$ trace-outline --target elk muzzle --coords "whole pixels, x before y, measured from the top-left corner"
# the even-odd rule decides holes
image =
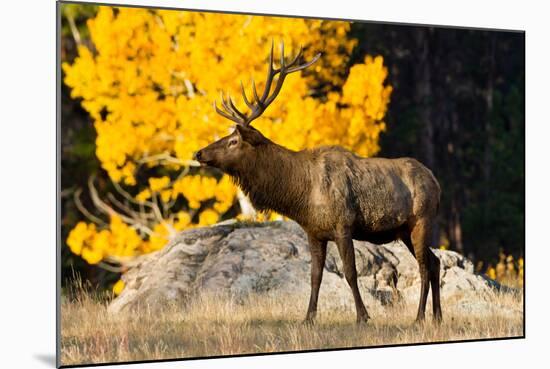
[[[214,159],[216,155],[212,151],[207,148],[203,148],[195,153],[192,158],[197,161],[202,165],[200,166],[206,166],[211,165],[214,163]]]

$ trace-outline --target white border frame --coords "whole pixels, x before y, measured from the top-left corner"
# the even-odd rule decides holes
[[[526,247],[527,323],[526,340],[498,341],[297,354],[146,364],[132,364],[129,368],[216,368],[222,365],[228,368],[279,368],[283,366],[298,366],[331,367],[344,365],[434,368],[462,368],[466,365],[511,368],[547,359],[548,301],[545,274],[550,257],[546,227],[549,204],[547,193],[548,142],[547,91],[550,85],[548,75],[549,57],[547,21],[542,2],[532,3],[513,1],[390,1],[366,3],[362,1],[342,0],[335,2],[279,0],[275,2],[209,0],[205,1],[187,0],[115,0],[121,4],[161,6],[352,19],[489,28],[526,29],[526,161]],[[0,324],[4,354],[0,359],[6,367],[53,367],[55,350],[55,219],[54,212],[56,200],[55,171],[56,140],[55,125],[55,2],[51,0],[12,1],[3,5],[0,33],[2,40],[2,120],[0,138],[2,178],[0,182],[3,208],[2,223],[2,311]]]

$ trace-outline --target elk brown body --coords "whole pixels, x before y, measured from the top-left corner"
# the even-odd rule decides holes
[[[232,133],[197,152],[195,158],[202,164],[218,168],[232,177],[258,210],[272,210],[288,217],[300,224],[307,234],[311,253],[311,292],[306,321],[313,322],[316,314],[318,296],[322,278],[328,241],[335,241],[343,263],[345,277],[352,290],[359,322],[367,321],[369,317],[358,288],[353,239],[379,244],[402,240],[418,261],[421,280],[421,288],[417,320],[423,320],[428,292],[431,283],[434,319],[439,322],[442,318],[439,289],[439,261],[430,249],[431,236],[440,200],[440,186],[431,171],[415,159],[409,158],[390,159],[361,157],[339,146],[330,146],[298,151],[293,151],[271,141],[250,125],[251,121],[261,114],[278,93],[287,74],[310,66],[316,59],[306,64],[296,65],[302,52],[288,65],[281,56],[281,67],[275,70],[272,65],[273,53],[272,47],[265,90],[260,98],[253,84],[254,102],[248,101],[243,87],[243,97],[253,112],[249,116],[238,111],[230,98],[222,101],[225,111],[216,110],[225,117],[238,123]],[[274,93],[270,95],[272,78],[279,73]]]

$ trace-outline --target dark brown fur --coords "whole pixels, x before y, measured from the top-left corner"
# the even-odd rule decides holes
[[[345,277],[352,290],[355,301],[358,322],[367,321],[368,315],[358,289],[353,240],[363,240],[379,244],[401,239],[418,260],[421,279],[421,290],[417,321],[424,320],[425,307],[430,283],[432,287],[434,319],[439,322],[442,318],[439,294],[439,262],[430,249],[431,233],[438,207],[441,189],[431,171],[414,159],[408,158],[393,159],[373,158],[362,158],[349,151],[337,146],[325,147],[295,152],[273,143],[255,129],[238,125],[234,132],[198,152],[196,158],[202,163],[216,167],[232,176],[258,210],[273,210],[298,222],[307,233],[312,256],[311,275],[311,294],[306,320],[312,322],[316,313],[318,296],[325,261],[327,241],[336,242],[343,263]]]

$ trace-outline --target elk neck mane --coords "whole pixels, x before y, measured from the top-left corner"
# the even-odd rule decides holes
[[[237,184],[250,199],[256,209],[262,211],[271,210],[299,221],[305,214],[311,190],[311,179],[309,173],[308,160],[304,160],[303,155],[307,155],[305,151],[295,152],[269,141],[264,144],[258,145],[255,149],[255,155],[244,157],[238,168],[229,173]]]

